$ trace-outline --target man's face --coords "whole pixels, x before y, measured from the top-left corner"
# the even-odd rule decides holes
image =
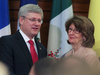
[[[20,17],[19,19],[20,25],[21,23],[20,29],[31,39],[37,35],[41,27],[41,25],[42,15],[38,13],[29,12],[26,16]]]

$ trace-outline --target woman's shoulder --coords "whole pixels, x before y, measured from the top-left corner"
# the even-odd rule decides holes
[[[96,55],[96,52],[91,48],[87,48],[87,52],[88,54],[92,54]]]
[[[98,57],[95,51],[91,48],[87,49],[87,52],[85,52],[86,54],[85,53],[86,59],[92,60],[97,59],[98,59]]]

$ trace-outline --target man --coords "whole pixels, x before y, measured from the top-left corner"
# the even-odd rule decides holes
[[[90,68],[90,67],[84,60],[79,58],[79,57],[72,56],[68,56],[68,57],[61,58],[52,68],[53,70],[53,74],[51,75],[100,75],[98,72],[96,72]]]
[[[33,65],[29,73],[29,75],[52,75],[52,67],[59,61],[57,59],[49,57],[44,57],[46,58],[40,59],[37,63],[36,61],[35,65]]]
[[[9,73],[8,69],[6,65],[0,61],[0,75],[9,75]]]
[[[33,63],[34,63],[38,60],[47,56],[47,51],[45,47],[39,42],[37,41],[35,36],[37,35],[41,27],[41,22],[43,18],[43,12],[42,10],[39,6],[31,4],[28,4],[23,6],[19,9],[18,16],[20,28],[20,30],[18,30],[15,34],[6,36],[0,38],[0,60],[5,63],[8,67],[10,71],[10,75],[28,75],[29,72],[31,67],[32,67]],[[30,40],[34,42],[35,52],[37,56],[36,58],[37,58],[35,62],[32,61],[34,60],[33,55],[31,58],[31,47],[30,47],[31,45],[29,41]]]

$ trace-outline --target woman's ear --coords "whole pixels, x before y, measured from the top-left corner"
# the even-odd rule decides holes
[[[83,41],[86,41],[86,37],[84,35],[83,37]]]

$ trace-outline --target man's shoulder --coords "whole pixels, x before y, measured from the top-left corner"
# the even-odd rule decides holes
[[[0,41],[5,41],[3,40],[8,41],[12,41],[16,39],[19,35],[18,36],[19,33],[17,31],[16,33],[9,35],[2,36],[0,39]]]
[[[6,35],[1,37],[0,39],[6,39],[10,40],[14,38],[13,37],[14,34],[10,35]]]

